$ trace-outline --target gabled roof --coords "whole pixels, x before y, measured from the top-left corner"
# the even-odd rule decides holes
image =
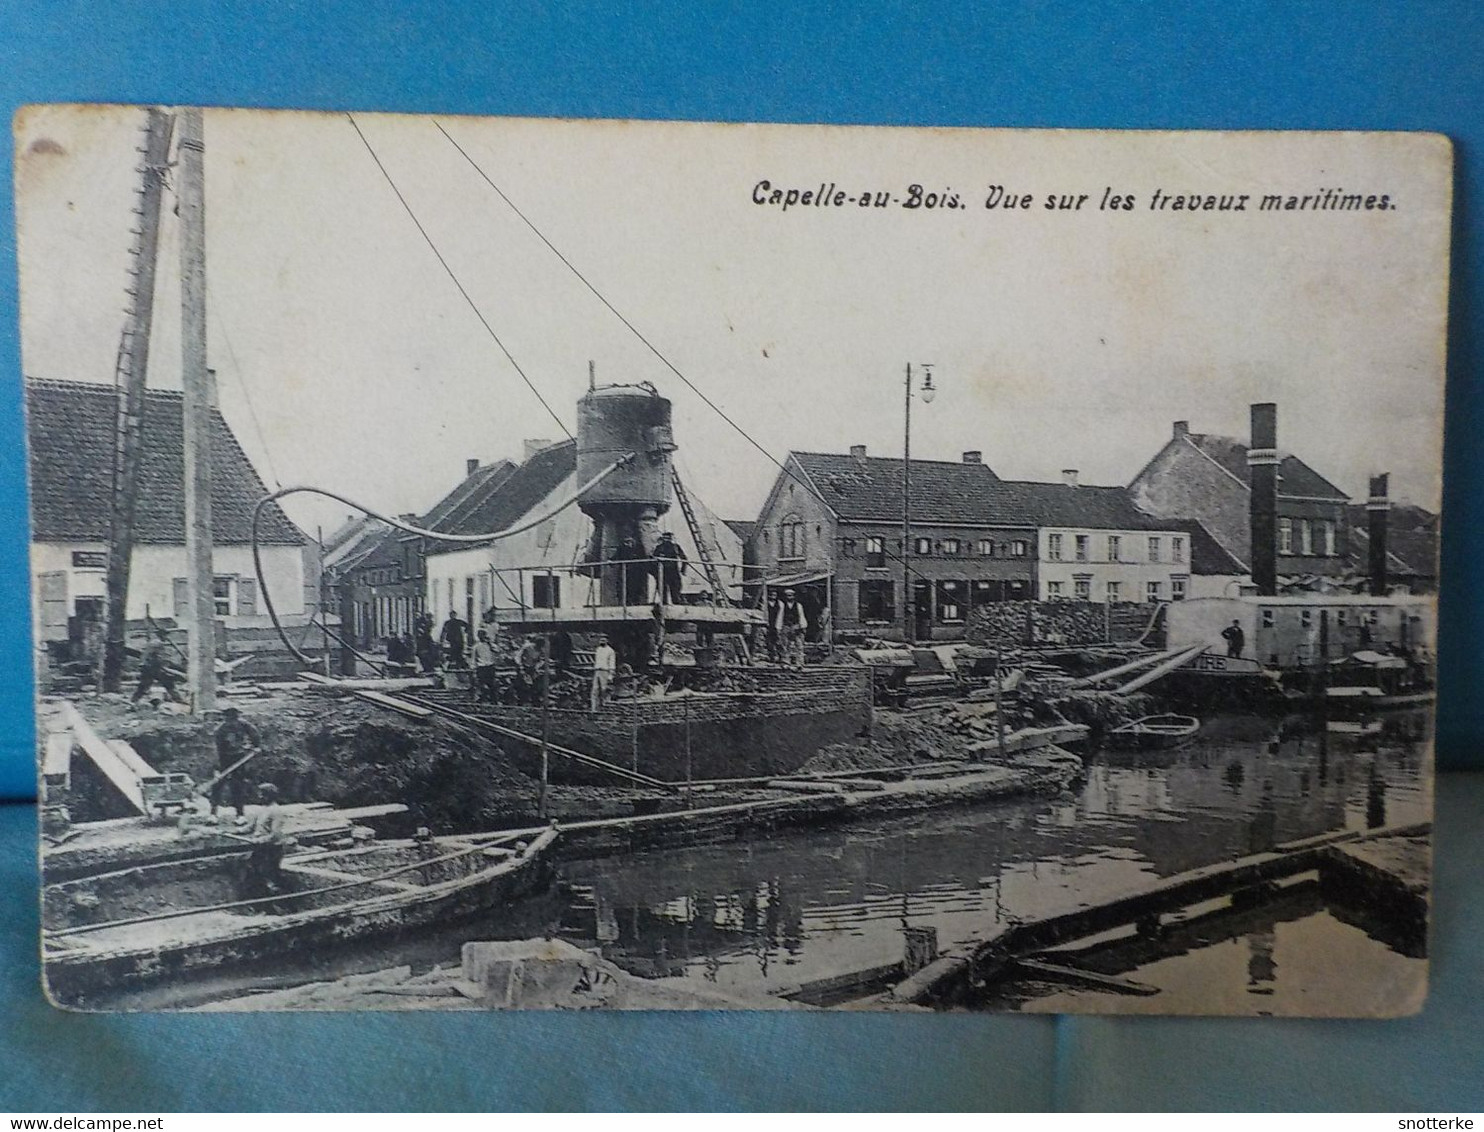
[[[1388,514],[1387,534],[1388,570],[1399,576],[1435,578],[1438,571],[1438,515],[1416,505],[1394,502]],[[1346,509],[1351,531],[1351,555],[1354,567],[1363,572],[1368,569],[1369,518],[1364,504],[1355,504]]]
[[[435,524],[424,521],[424,526],[446,533],[457,534],[498,533],[526,518],[535,507],[576,471],[576,441],[570,440],[555,444],[536,453],[518,467],[511,466],[506,474],[493,478],[451,516]],[[429,545],[429,554],[469,547],[468,543],[437,542]]]
[[[1024,515],[1026,522],[1039,527],[1059,527],[1096,529],[1168,531],[1176,528],[1171,520],[1158,519],[1138,509],[1124,487],[1118,487],[1027,481],[1003,481],[1003,486],[1017,499],[1018,513]]]
[[[109,538],[118,396],[115,386],[96,383],[26,379],[27,430],[30,454],[32,539],[43,542],[101,542]],[[148,389],[145,398],[134,538],[139,545],[183,545],[185,540],[182,398],[180,391]],[[218,409],[211,409],[212,535],[218,545],[249,544],[253,510],[268,492]],[[263,509],[258,538],[262,544],[303,546],[308,540],[275,503]]]
[[[722,522],[746,545],[755,532],[758,525],[756,520],[727,519]]]
[[[1279,494],[1284,496],[1348,501],[1349,496],[1297,457],[1290,454],[1280,453],[1279,476]],[[1250,487],[1250,469],[1247,462],[1248,446],[1233,438],[1211,434],[1187,433],[1183,439],[1218,464],[1243,484]]]
[[[326,568],[337,574],[344,574],[365,564],[366,560],[381,544],[392,529],[380,520],[367,516],[368,524],[361,529],[358,535],[337,552],[333,560],[326,563]]]
[[[803,452],[789,454],[828,505],[841,520],[900,522],[903,508],[903,463],[902,459]],[[911,464],[911,495],[913,520],[922,523],[963,524],[1014,523],[1018,521],[1002,514],[1011,503],[1001,488],[1001,481],[987,465],[912,459]]]
[[[1190,538],[1190,548],[1189,562],[1192,574],[1206,576],[1238,576],[1250,574],[1249,567],[1238,560],[1224,548],[1200,521],[1192,519],[1162,520],[1171,527],[1185,532]]]
[[[515,471],[516,465],[508,459],[501,459],[477,468],[428,511],[419,525],[431,530],[450,531],[456,530],[463,517],[479,505],[490,492],[498,489],[499,485]]]

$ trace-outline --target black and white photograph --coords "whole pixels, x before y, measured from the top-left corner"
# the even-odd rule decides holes
[[[13,124],[36,678],[42,983],[56,1007],[85,1011],[492,1010],[844,1010],[1390,1017],[1417,1013],[1427,997],[1438,571],[1452,149],[1435,134],[984,130],[420,116],[126,106],[35,105]]]

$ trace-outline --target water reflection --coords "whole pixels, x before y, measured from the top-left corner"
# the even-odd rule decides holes
[[[1426,820],[1431,806],[1423,769],[1427,720],[1397,716],[1379,735],[1332,735],[1294,718],[1280,722],[1235,716],[1209,721],[1197,742],[1175,751],[1092,755],[1083,786],[1062,796],[716,845],[568,864],[568,879],[595,892],[598,917],[570,925],[581,932],[588,926],[609,957],[636,972],[684,975],[734,987],[778,987],[901,960],[904,925],[935,928],[944,947],[996,923],[1016,922],[1063,912],[1145,886],[1151,880],[1327,831]],[[1277,971],[1274,940],[1257,932],[1244,945],[1247,955],[1242,981],[1254,995],[1271,994]]]

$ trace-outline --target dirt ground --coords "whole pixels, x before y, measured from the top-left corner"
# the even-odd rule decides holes
[[[426,825],[439,833],[536,823],[539,783],[510,764],[497,743],[457,728],[438,718],[418,722],[360,701],[309,690],[289,690],[262,699],[246,697],[229,702],[259,734],[264,753],[242,769],[249,783],[274,782],[286,802],[326,801],[343,808],[401,801],[410,807],[405,825]],[[220,718],[205,721],[129,704],[126,697],[102,695],[73,701],[101,736],[126,740],[157,771],[183,771],[202,783],[218,769],[214,737]],[[632,812],[634,793],[628,789],[557,785],[549,791],[549,812],[556,818]]]

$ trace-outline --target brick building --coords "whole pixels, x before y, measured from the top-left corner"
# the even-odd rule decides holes
[[[1224,436],[1191,432],[1187,421],[1175,421],[1170,440],[1130,482],[1128,490],[1134,504],[1149,515],[1197,519],[1225,551],[1248,572],[1251,562],[1249,449],[1242,441]],[[1278,453],[1277,573],[1290,582],[1313,576],[1340,578],[1352,574],[1352,532],[1347,494],[1295,455]]]

